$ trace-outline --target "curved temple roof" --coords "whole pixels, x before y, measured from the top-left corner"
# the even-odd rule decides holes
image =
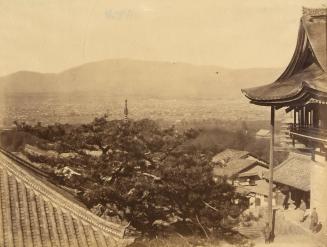
[[[104,247],[128,245],[129,240],[123,238],[125,227],[107,221],[93,214],[73,201],[64,196],[32,173],[2,153],[0,153],[0,246],[64,246],[95,247],[102,246]]]
[[[327,9],[312,9],[304,8],[302,17],[300,23],[297,44],[292,60],[281,76],[273,83],[266,85],[242,90],[246,97],[250,99],[252,104],[265,105],[286,106],[303,102],[311,98],[327,98]]]

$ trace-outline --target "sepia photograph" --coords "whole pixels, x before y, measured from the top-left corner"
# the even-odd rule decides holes
[[[164,0],[46,0],[0,0],[0,247],[290,247],[327,247],[327,0]]]

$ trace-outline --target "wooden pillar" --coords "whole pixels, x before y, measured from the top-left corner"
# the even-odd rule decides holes
[[[301,128],[304,124],[305,126],[305,120],[304,111],[304,107],[302,107],[301,110]]]
[[[306,126],[306,109],[307,108],[303,107],[303,125]]]
[[[315,107],[313,110],[313,124],[315,128],[318,128],[319,126],[319,106],[318,108],[316,104]]]
[[[312,111],[312,126],[315,127],[316,127],[316,113],[315,106],[313,106]]]
[[[270,128],[271,132],[270,145],[270,153],[269,172],[269,185],[268,204],[268,220],[270,228],[271,229],[273,229],[273,211],[272,207],[273,193],[273,177],[274,157],[274,144],[275,124],[275,110],[274,106],[271,106],[271,111]]]
[[[311,128],[312,127],[314,126],[313,115],[313,109],[310,110],[310,114],[311,120],[310,119],[311,124]]]
[[[309,125],[309,111],[307,105],[304,110],[305,112],[305,117],[304,115],[305,121],[305,126],[308,127]]]
[[[315,147],[313,146],[311,150],[311,160],[314,161],[315,161]],[[311,146],[311,145],[310,144],[310,146]]]
[[[296,129],[296,123],[297,125],[296,120],[297,111],[294,109],[293,110],[294,117],[293,122],[293,127],[292,131],[294,132]],[[291,135],[292,139],[292,144],[294,148],[295,145],[295,139],[293,134]]]
[[[293,118],[293,127],[296,127],[296,111],[297,110],[293,109],[293,115],[294,113]]]

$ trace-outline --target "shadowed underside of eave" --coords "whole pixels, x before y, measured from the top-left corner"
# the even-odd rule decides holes
[[[101,246],[105,247],[114,246],[123,246],[129,241],[123,239],[124,227],[119,225],[108,222],[94,215],[90,212],[64,197],[22,169],[6,156],[0,153],[0,246],[41,246],[94,247]]]

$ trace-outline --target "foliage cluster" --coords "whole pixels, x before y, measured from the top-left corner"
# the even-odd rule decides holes
[[[40,124],[33,126],[16,123],[18,129],[32,134],[48,142],[43,148],[52,148],[59,153],[73,153],[79,156],[58,163],[58,169],[67,166],[77,170],[82,175],[75,175],[67,177],[59,177],[57,173],[56,181],[80,191],[79,198],[90,208],[96,209],[96,213],[103,217],[110,218],[116,217],[124,222],[128,222],[135,228],[143,233],[152,235],[172,229],[185,232],[198,232],[204,235],[225,231],[229,231],[235,218],[246,208],[246,199],[235,192],[235,188],[223,178],[214,182],[210,160],[213,154],[210,150],[198,149],[194,146],[190,147],[189,143],[197,139],[201,133],[193,128],[180,133],[173,127],[166,129],[161,129],[156,122],[146,119],[135,121],[108,120],[106,115],[95,119],[90,123],[74,127],[65,125],[44,126]],[[92,155],[92,151],[101,152],[99,156]]]

